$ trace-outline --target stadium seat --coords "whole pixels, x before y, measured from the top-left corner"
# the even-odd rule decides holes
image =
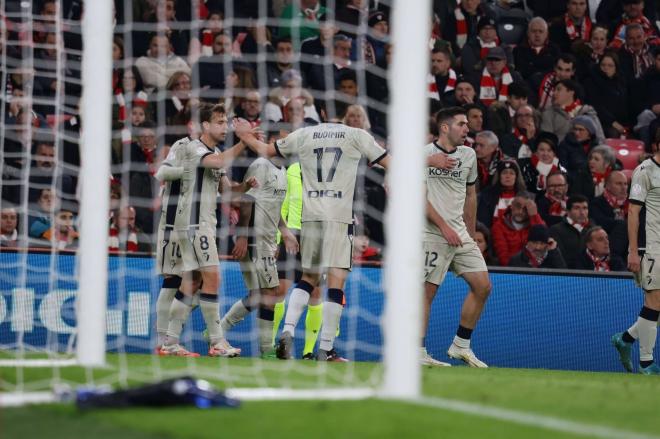
[[[616,156],[626,170],[634,170],[639,163],[639,158],[644,152],[644,142],[637,140],[611,138],[605,140],[605,143],[616,151]]]

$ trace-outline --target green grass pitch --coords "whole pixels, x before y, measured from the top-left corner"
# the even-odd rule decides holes
[[[191,408],[100,410],[81,413],[69,404],[60,404],[0,409],[0,437],[4,439],[17,438],[122,438],[281,438],[313,437],[404,438],[410,437],[475,438],[569,438],[590,436],[534,425],[525,425],[507,420],[410,403],[372,399],[357,401],[298,401],[244,402],[240,408],[201,410]],[[659,432],[660,379],[641,375],[490,368],[486,370],[452,367],[453,368],[423,368],[423,393],[425,397],[479,404],[479,406],[555,418],[608,430],[628,432],[620,437],[656,437]],[[328,386],[341,384],[355,386],[377,381],[382,373],[380,365],[372,363],[326,364],[299,361],[295,362],[262,361],[245,358],[227,360],[201,357],[197,359],[161,358],[148,355],[108,355],[109,368],[89,371],[79,368],[0,368],[0,391],[14,390],[16,381],[24,382],[30,390],[47,385],[55,374],[63,382],[130,383],[186,373],[210,380],[219,387],[285,386],[307,388],[322,380]],[[605,437],[599,429],[591,437]]]

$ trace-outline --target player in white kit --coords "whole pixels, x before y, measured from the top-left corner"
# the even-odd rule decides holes
[[[438,139],[424,147],[428,156],[441,152],[457,160],[454,168],[447,170],[429,166],[426,175],[427,197],[427,222],[424,232],[425,287],[423,329],[421,343],[421,362],[426,365],[443,366],[450,365],[434,359],[426,352],[425,341],[431,305],[438,289],[449,269],[468,283],[470,290],[463,304],[459,326],[455,337],[447,353],[451,358],[460,359],[472,367],[488,367],[476,357],[470,347],[471,336],[491,290],[486,264],[480,251],[473,238],[475,232],[477,197],[475,185],[478,177],[476,157],[473,149],[464,145],[468,132],[467,119],[464,110],[458,107],[442,109],[436,117],[439,134]]]

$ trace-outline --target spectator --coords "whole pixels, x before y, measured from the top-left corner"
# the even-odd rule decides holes
[[[569,187],[567,178],[565,174],[558,171],[556,171],[548,175],[546,188],[545,192],[538,195],[536,200],[539,213],[546,224],[550,227],[562,221],[567,213],[566,206],[568,198],[567,195]]]
[[[554,91],[559,81],[573,79],[575,75],[577,63],[576,58],[570,54],[561,54],[555,63],[553,71],[544,75],[538,85],[532,77],[531,81],[533,90],[538,90],[538,109],[542,111],[552,106]]]
[[[306,39],[318,36],[318,32],[319,25],[318,18],[326,13],[326,9],[319,0],[297,0],[292,2],[284,8],[280,17],[280,21],[281,25],[278,31],[278,37],[282,38],[285,37],[291,38],[294,43],[296,48],[300,47],[301,42]]]
[[[504,157],[502,152],[499,148],[499,142],[497,136],[491,131],[480,131],[475,137],[474,147],[478,164],[478,168],[479,186],[480,190],[492,184],[493,177],[497,170],[498,165]]]
[[[606,24],[609,26],[616,20],[620,19],[624,12],[623,5],[626,0],[599,0],[597,8],[591,8],[591,19]],[[651,21],[655,21],[657,19],[656,6],[656,0],[645,0],[643,8],[643,15]]]
[[[461,54],[461,64],[464,74],[471,79],[478,78],[485,66],[485,59],[490,49],[494,48],[498,46],[498,39],[495,20],[486,16],[479,17],[477,29],[477,37],[469,40],[462,49]],[[508,59],[505,52],[505,59]]]
[[[339,24],[342,33],[353,39],[357,36],[359,24],[367,19],[368,13],[369,2],[365,0],[347,0],[344,4],[338,8],[337,7],[336,19]]]
[[[547,184],[547,176],[554,172],[565,172],[566,170],[559,164],[559,160],[557,154],[557,138],[551,133],[540,133],[534,154],[528,159],[520,159],[519,164],[528,190],[533,193],[537,194],[546,190]]]
[[[544,73],[551,70],[560,54],[560,50],[552,39],[549,40],[548,25],[544,19],[540,17],[535,17],[528,23],[527,37],[523,43],[515,47],[513,51],[513,55],[516,69],[526,81],[535,73]],[[575,1],[586,1],[584,0],[572,0]]]
[[[554,133],[562,142],[571,128],[571,122],[575,117],[584,115],[591,118],[596,130],[596,138],[601,142],[604,138],[603,130],[594,108],[588,105],[584,105],[578,97],[578,91],[580,87],[574,80],[562,80],[557,84],[553,97],[553,106],[543,111],[541,129],[547,131]]]
[[[333,105],[326,109],[327,117],[332,118],[343,118],[345,114],[347,107],[357,102],[359,93],[356,74],[355,71],[349,69],[345,69],[339,74],[338,83],[338,88],[334,100]]]
[[[589,214],[588,199],[582,195],[572,195],[567,202],[567,215],[562,221],[549,228],[550,236],[556,240],[561,253],[565,260],[567,267],[572,269],[576,268],[578,256],[582,248],[582,240],[588,229],[591,225],[589,221]]]
[[[75,227],[74,214],[73,209],[66,207],[61,207],[55,216],[55,221],[54,226],[52,229],[53,232],[49,239],[51,242],[52,246],[60,250],[65,249],[75,249],[78,245],[79,234]]]
[[[493,253],[492,236],[489,229],[483,224],[477,221],[475,229],[474,240],[479,248],[485,261],[488,266],[493,266],[498,265],[497,260]]]
[[[136,212],[134,207],[129,206],[112,211],[109,229],[108,246],[109,251],[122,251],[130,253],[139,252],[151,252],[150,238],[143,233],[136,224]]]
[[[261,114],[263,108],[261,96],[258,90],[253,89],[246,92],[245,98],[242,102],[239,116],[247,120],[254,127],[260,126],[262,121]]]
[[[457,78],[456,72],[451,67],[451,54],[448,48],[434,48],[431,52],[431,71],[427,79],[429,87],[429,96],[432,101],[431,106],[431,112],[435,112],[442,107],[444,102],[454,94]]]
[[[203,56],[199,58],[192,68],[192,76],[194,84],[199,86],[202,89],[200,95],[203,97],[213,98],[217,99],[220,95],[212,93],[225,88],[225,68],[229,69],[229,64],[235,59],[232,55],[232,41],[230,36],[225,33],[218,33],[213,36],[212,54]]]
[[[606,180],[603,194],[592,199],[589,208],[590,216],[594,221],[605,229],[611,240],[611,248],[615,254],[623,256],[627,254],[628,241],[627,236],[628,188],[628,182],[627,178],[623,172],[614,170],[610,173]]]
[[[358,104],[354,104],[349,106],[346,111],[345,115],[341,123],[351,127],[363,129],[368,131],[372,128],[366,111],[363,106]]]
[[[590,41],[593,24],[588,14],[588,5],[587,0],[568,0],[566,13],[554,20],[550,28],[550,37],[552,41],[558,45],[563,52],[569,52],[574,44],[585,43]]]
[[[631,93],[632,115],[637,115],[637,124],[634,128],[640,139],[645,141],[646,145],[650,145],[654,134],[651,124],[660,114],[660,48],[655,48],[654,64],[639,80],[634,82]]]
[[[369,28],[367,32],[366,39],[361,50],[364,61],[368,64],[374,64],[381,65],[385,62],[386,50],[389,39],[389,26],[386,13],[379,11],[370,13],[368,22]],[[360,48],[354,47],[353,54],[353,60],[359,59]],[[354,40],[354,44],[359,44],[359,40]]]
[[[585,248],[581,252],[579,258],[577,259],[575,268],[585,270],[600,272],[625,271],[626,267],[623,260],[618,256],[610,253],[610,244],[607,233],[601,226],[595,226],[589,228],[584,235]]]
[[[466,110],[467,121],[469,130],[467,142],[473,145],[476,138],[476,134],[483,131],[484,115],[484,111],[482,107],[477,104],[467,104],[462,107]]]
[[[586,102],[592,105],[597,113],[606,137],[615,138],[628,134],[631,123],[629,112],[629,98],[627,85],[620,73],[619,58],[615,53],[609,52],[602,56],[598,65],[592,68],[592,73],[585,85],[586,97]]]
[[[539,268],[550,268],[559,269],[566,268],[566,264],[560,250],[557,247],[557,243],[554,239],[550,238],[548,228],[542,224],[531,226],[526,243],[523,250],[512,256],[509,261],[508,267]]]
[[[0,211],[0,247],[17,247],[19,240],[18,232],[17,228],[18,224],[18,215],[16,209],[12,207],[3,207]]]
[[[606,179],[615,168],[616,164],[616,158],[614,150],[610,147],[606,145],[600,145],[595,147],[590,151],[588,156],[587,165],[578,171],[577,175],[574,176],[571,185],[572,190],[571,193],[583,195],[589,199],[602,195],[604,191]]]
[[[51,136],[35,135],[34,149],[32,157],[33,159],[30,169],[29,182],[29,202],[35,202],[39,196],[42,189],[49,188],[54,188],[64,195],[73,200],[76,192],[75,182],[71,175],[63,174],[61,165],[59,165],[56,156],[56,149]]]
[[[224,13],[219,10],[210,10],[200,31],[198,35],[191,38],[188,50],[188,61],[192,66],[198,61],[200,57],[209,57],[215,54],[220,50],[224,53],[231,54],[231,39],[225,34],[223,34],[224,28]],[[228,39],[228,46],[225,38],[221,39],[217,37],[221,34]]]
[[[168,98],[165,103],[165,121],[167,125],[167,130],[165,143],[171,145],[179,139],[187,135],[187,126],[191,119],[192,108],[200,102],[197,98],[192,97],[192,87],[190,74],[183,71],[179,71],[172,74],[167,84]]]
[[[592,66],[597,65],[607,49],[607,39],[609,31],[606,27],[596,24],[592,28],[590,41],[583,43],[575,43],[573,49],[578,61],[578,77],[582,81],[586,80],[591,72]]]
[[[531,227],[538,224],[545,225],[539,214],[531,193],[522,191],[517,193],[510,205],[504,212],[502,216],[494,218],[492,227],[493,243],[496,255],[500,265],[507,266],[511,257],[518,252],[522,251],[528,239],[528,235]]]
[[[568,175],[575,175],[587,162],[589,151],[599,143],[596,134],[596,127],[592,118],[585,116],[578,116],[571,121],[571,129],[559,146],[559,156],[560,164],[566,168]]]
[[[459,53],[468,41],[477,38],[478,21],[485,15],[481,0],[464,0],[458,3],[452,14],[448,15],[443,27],[443,36],[445,40],[450,42],[454,53]]]
[[[486,188],[480,192],[477,213],[477,220],[490,227],[496,217],[501,217],[512,202],[516,194],[525,190],[524,181],[516,162],[512,160],[504,160],[499,162],[496,173],[494,177],[494,184]]]
[[[268,64],[267,73],[268,86],[272,88],[280,85],[281,78],[284,73],[294,68],[294,63],[296,59],[296,55],[294,51],[293,44],[290,38],[281,38],[275,42],[275,61]]]
[[[164,89],[173,73],[179,71],[183,71],[189,74],[192,72],[186,61],[172,52],[168,36],[155,34],[151,37],[149,49],[146,55],[138,58],[135,63],[144,82],[145,89],[150,92],[157,88]]]
[[[324,92],[329,90],[333,90],[337,87],[340,71],[344,69],[349,68],[351,64],[350,55],[352,40],[344,34],[336,34],[333,41],[332,56],[333,63],[332,68],[333,75],[329,78],[327,74],[324,63],[314,64],[310,67],[308,74],[306,78],[306,82],[311,89],[320,92]]]
[[[610,46],[617,49],[628,43],[628,28],[640,26],[639,27],[645,40],[653,41],[654,45],[658,37],[658,32],[655,26],[644,14],[644,0],[623,0],[623,15],[618,21],[609,28],[613,30]]]
[[[353,251],[353,261],[361,263],[363,262],[380,261],[382,257],[381,251],[378,247],[370,246],[370,239],[366,230],[361,233],[356,235],[353,240],[354,244]]]
[[[315,37],[309,38],[303,41],[300,49],[301,55],[301,72],[304,77],[309,77],[311,66],[322,63],[325,56],[331,54],[333,45],[334,37],[338,31],[338,29],[333,20],[329,19],[327,12],[319,17],[319,35]]]
[[[504,50],[500,46],[489,50],[485,59],[486,65],[481,74],[478,97],[481,103],[487,107],[497,101],[506,101],[508,96],[508,89],[510,84],[517,81],[522,82],[522,79],[518,73],[507,68],[507,58]]]
[[[158,190],[157,181],[153,176],[158,168],[160,160],[158,155],[163,151],[159,150],[160,142],[156,132],[156,124],[151,121],[147,121],[139,128],[138,141],[131,145],[130,170],[128,175],[129,181],[129,204],[136,207],[136,223],[147,233],[153,232],[154,219],[152,202]]]
[[[454,96],[455,105],[462,106],[468,104],[475,104],[482,105],[476,98],[476,90],[473,84],[467,78],[463,77],[459,77],[457,80],[456,85]]]
[[[304,126],[315,125],[317,122],[312,119],[305,117],[305,101],[303,97],[298,97],[288,101],[283,110],[283,117],[282,121],[290,125],[292,131]]]
[[[228,117],[234,117],[236,109],[240,109],[243,101],[248,90],[256,89],[256,80],[254,76],[254,72],[249,66],[234,64],[230,72],[225,79],[224,104]]]
[[[51,217],[59,208],[60,203],[58,197],[52,189],[42,189],[34,209],[28,219],[28,236],[32,238],[50,240],[53,234]]]
[[[526,106],[529,94],[529,90],[527,86],[524,82],[514,82],[509,86],[507,98],[505,102],[494,102],[488,109],[488,115],[487,117],[489,128],[494,131],[500,140],[500,147],[505,155],[512,157],[517,157],[522,143],[520,139],[514,135],[514,129],[513,120],[516,113],[520,108]]]
[[[621,73],[627,84],[632,84],[634,80],[641,77],[653,66],[654,58],[650,45],[641,25],[637,24],[633,24],[626,27],[625,36],[625,43],[619,52],[621,64]]]
[[[538,134],[540,133],[541,113],[530,105],[522,105],[516,112],[513,121],[513,131],[512,136],[506,135],[501,142],[511,144],[506,149],[512,151],[516,149],[517,144],[517,158],[519,159],[532,157],[532,148],[536,143]],[[517,141],[511,139],[513,136]]]
[[[273,122],[278,122],[283,119],[283,115],[282,111],[284,107],[289,100],[301,97],[304,99],[304,103],[305,117],[312,119],[318,122],[320,119],[314,104],[314,99],[307,89],[302,88],[302,79],[299,73],[295,70],[290,70],[283,75],[282,80],[282,86],[275,88],[270,91],[268,102],[264,105],[264,116],[265,120]]]

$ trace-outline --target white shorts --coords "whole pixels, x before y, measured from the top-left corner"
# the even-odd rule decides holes
[[[635,278],[639,286],[646,291],[660,290],[660,253],[652,253],[646,252],[641,259],[640,270]]]
[[[187,272],[197,270],[204,267],[214,266],[218,266],[219,262],[216,240],[216,230],[209,228],[192,228],[192,229],[181,231],[177,231],[177,236],[181,250],[181,255],[183,262],[183,271]]]
[[[183,269],[183,264],[180,247],[176,237],[176,233],[169,229],[159,229],[157,239],[157,269],[160,275],[170,275],[181,276]]]
[[[248,254],[244,259],[240,261],[240,265],[246,288],[250,291],[259,289],[274,288],[279,286],[279,280],[275,255],[275,252],[254,246],[249,248]]]
[[[487,272],[487,267],[483,257],[476,243],[472,239],[459,247],[453,247],[446,243],[441,242],[425,241],[423,244],[424,258],[425,262],[424,266],[425,276],[424,280],[435,285],[441,285],[447,272],[451,269],[458,277],[465,273],[476,272]]]
[[[321,271],[326,268],[342,268],[350,270],[352,266],[353,236],[353,225],[339,222],[316,221],[302,222],[301,235],[301,254],[302,266],[304,270]]]

